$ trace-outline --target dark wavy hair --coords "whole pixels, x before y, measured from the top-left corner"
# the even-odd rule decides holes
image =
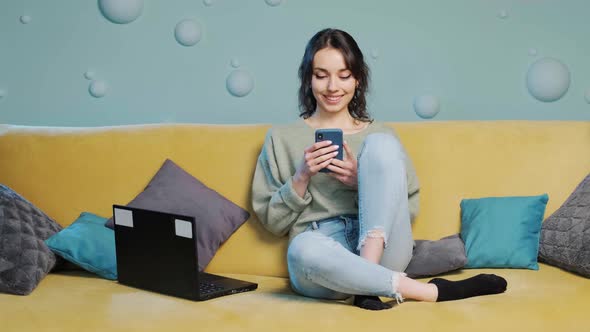
[[[366,108],[366,95],[368,91],[370,71],[364,60],[362,52],[351,35],[344,31],[336,29],[329,28],[317,32],[309,41],[306,47],[298,73],[301,84],[298,92],[299,99],[300,117],[308,118],[316,111],[317,103],[311,88],[311,83],[313,71],[313,59],[315,55],[319,50],[330,47],[339,50],[343,55],[347,68],[351,71],[352,75],[358,82],[353,98],[348,106],[349,112],[354,119],[366,122],[372,122]]]

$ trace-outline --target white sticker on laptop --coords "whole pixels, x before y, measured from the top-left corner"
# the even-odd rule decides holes
[[[124,209],[115,208],[114,211],[114,218],[115,224],[119,225],[133,228],[133,216],[132,211]]]
[[[193,238],[192,227],[192,223],[188,221],[183,220],[175,219],[175,232],[177,236],[179,236],[187,238]]]

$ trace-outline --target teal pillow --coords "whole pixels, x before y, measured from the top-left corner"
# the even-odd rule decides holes
[[[84,211],[72,224],[49,238],[45,242],[50,249],[56,254],[77,265],[104,278],[113,280],[117,279],[117,272],[114,231],[103,226],[108,219]]]
[[[467,258],[466,268],[522,268],[535,270],[539,269],[537,261],[542,221],[548,199],[548,194],[536,196],[504,197],[492,197],[476,199],[462,199],[461,204],[461,237],[464,241]]]

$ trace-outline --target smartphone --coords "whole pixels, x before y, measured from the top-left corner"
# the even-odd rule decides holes
[[[332,145],[339,145],[338,152],[335,158],[340,159],[338,160],[343,160],[343,133],[341,129],[335,128],[329,128],[325,129],[317,129],[315,132],[315,142],[323,141],[326,140],[330,140],[332,143]],[[331,172],[328,168],[324,168],[319,171],[324,173]]]

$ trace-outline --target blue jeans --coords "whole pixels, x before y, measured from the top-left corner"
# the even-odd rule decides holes
[[[291,285],[295,292],[310,297],[328,299],[344,299],[353,295],[374,295],[402,299],[397,290],[399,278],[408,265],[412,256],[413,243],[408,203],[407,182],[404,158],[406,158],[402,145],[391,135],[383,133],[377,133],[366,136],[358,157],[358,176],[359,210],[358,217],[354,215],[343,215],[313,222],[306,230],[295,237],[288,246],[287,259]],[[380,264],[373,263],[359,256],[359,252],[367,237],[382,237],[384,241],[384,250]]]

